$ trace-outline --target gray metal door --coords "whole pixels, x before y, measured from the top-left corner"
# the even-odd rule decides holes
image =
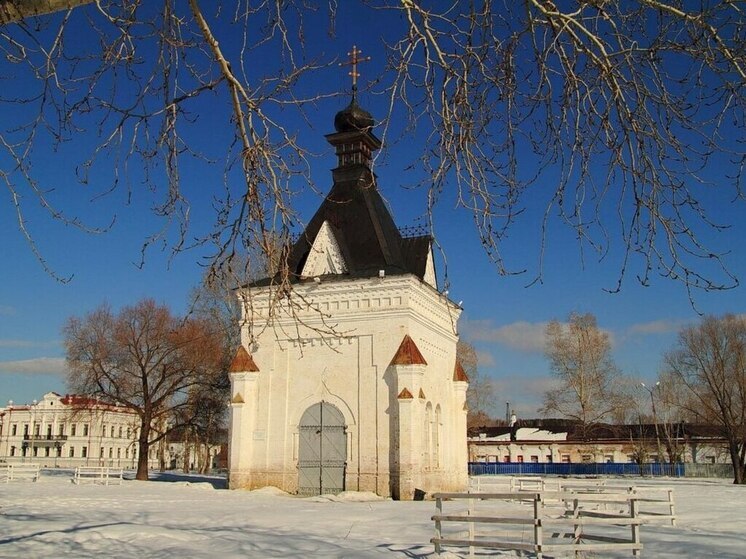
[[[309,407],[302,416],[299,426],[299,495],[335,494],[344,491],[346,457],[346,434],[343,414],[333,405],[323,401]]]

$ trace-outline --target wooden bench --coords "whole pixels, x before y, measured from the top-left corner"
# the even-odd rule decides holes
[[[123,479],[123,469],[119,468],[81,466],[76,468],[73,480],[74,483],[79,485],[84,482],[100,483],[105,485],[116,484],[121,484]]]
[[[0,466],[0,478],[4,477],[4,480],[7,484],[11,481],[24,480],[29,480],[35,482],[39,479],[40,468],[39,464],[33,463],[28,464],[8,464]]]

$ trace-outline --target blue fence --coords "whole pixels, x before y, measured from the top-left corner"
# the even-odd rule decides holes
[[[470,462],[469,467],[469,475],[497,475],[501,474],[522,475],[592,475],[660,476],[685,477],[685,464],[679,463],[675,464],[653,463],[640,465],[633,463],[494,463]]]

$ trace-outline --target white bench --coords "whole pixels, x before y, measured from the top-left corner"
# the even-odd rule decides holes
[[[84,482],[100,483],[105,485],[116,484],[121,484],[123,477],[123,469],[119,468],[81,466],[76,468],[73,480],[74,484],[80,484]]]
[[[29,480],[34,482],[38,481],[40,469],[39,464],[33,463],[27,464],[9,464],[0,466],[0,479],[4,476],[4,480],[7,484],[11,481],[24,480]]]

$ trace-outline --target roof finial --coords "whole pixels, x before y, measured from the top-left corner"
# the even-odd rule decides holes
[[[356,99],[357,85],[357,79],[360,75],[357,70],[357,66],[359,63],[366,62],[371,60],[371,56],[363,57],[358,56],[363,53],[354,45],[351,52],[348,52],[348,56],[350,56],[350,60],[339,63],[340,66],[351,65],[353,69],[347,74],[352,77],[352,95],[353,103]]]

